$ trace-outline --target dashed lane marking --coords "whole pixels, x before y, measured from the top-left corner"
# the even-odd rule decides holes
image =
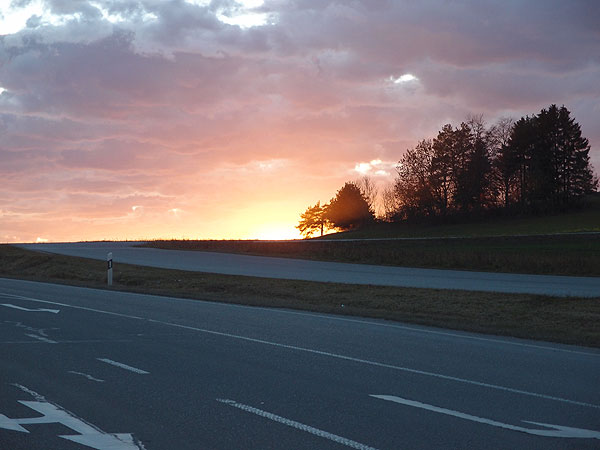
[[[600,409],[600,404],[596,404],[574,400],[556,396],[518,389],[505,386],[432,372],[369,360],[303,347],[285,344],[244,336],[173,323],[154,319],[91,308],[26,297],[26,299],[37,302],[104,314],[112,316],[121,317],[150,322],[178,328],[190,330],[212,335],[232,338],[234,339],[314,354],[347,361],[409,373],[471,385],[527,396],[596,409]]]
[[[98,360],[117,367],[136,373],[141,374],[150,374],[147,371],[122,363],[105,358],[95,358]]]
[[[352,448],[360,450],[376,450],[375,448],[316,428],[308,425],[279,416],[263,410],[239,403],[233,400],[225,399],[217,399],[217,401],[239,409],[268,419],[285,425],[332,441],[346,446]]]
[[[48,343],[51,344],[57,344],[58,342],[47,338],[45,337],[33,334],[24,334],[29,337],[34,338],[42,342]]]

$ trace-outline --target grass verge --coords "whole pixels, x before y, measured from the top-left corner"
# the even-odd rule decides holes
[[[600,298],[558,298],[535,295],[484,293],[460,291],[351,285],[210,274],[118,264],[114,267],[114,286],[110,289],[211,301],[285,308],[378,318],[462,330],[596,347],[600,347]],[[39,253],[7,245],[0,245],[0,277],[21,279],[107,289],[105,262],[81,258]]]

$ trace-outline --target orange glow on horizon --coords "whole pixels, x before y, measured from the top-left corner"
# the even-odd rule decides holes
[[[275,223],[273,224],[266,224],[261,228],[257,230],[256,236],[248,236],[249,239],[268,240],[284,240],[301,239],[302,237],[296,228],[285,225]]]

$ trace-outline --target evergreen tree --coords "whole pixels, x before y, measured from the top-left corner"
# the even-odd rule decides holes
[[[536,212],[561,210],[570,207],[588,193],[596,189],[598,184],[589,161],[589,152],[590,148],[588,140],[582,136],[580,127],[570,115],[569,111],[563,106],[559,108],[554,104],[547,109],[542,109],[539,114],[533,117],[525,117],[516,122],[508,143],[499,156],[497,164],[505,171],[506,179],[512,179],[517,182],[519,196],[518,201],[523,209]]]
[[[361,190],[355,183],[347,182],[337,193],[326,208],[324,217],[331,223],[333,227],[345,230],[357,229],[374,221],[374,214],[370,207]]]

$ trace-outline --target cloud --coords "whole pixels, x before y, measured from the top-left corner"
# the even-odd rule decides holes
[[[13,9],[1,8],[5,19],[12,16],[16,25],[0,37],[0,170],[5,184],[0,195],[2,236],[34,241],[41,234],[51,240],[80,238],[143,237],[178,235],[213,237],[244,236],[242,214],[250,215],[254,204],[268,220],[282,221],[263,210],[269,204],[294,227],[297,215],[309,204],[329,198],[346,180],[364,172],[383,180],[394,176],[395,163],[406,149],[422,138],[434,136],[444,123],[457,124],[470,113],[484,113],[488,123],[501,116],[533,114],[552,103],[567,105],[592,143],[592,163],[600,169],[600,53],[600,10],[592,1],[504,1],[344,2],[329,0],[203,1],[108,0],[84,1],[12,1]],[[56,217],[70,217],[65,226],[56,227]],[[102,235],[108,222],[115,235]],[[173,208],[185,211],[175,222]]]
[[[355,164],[354,169],[355,172],[362,176],[377,177],[381,177],[388,178],[394,174],[397,163],[392,161],[385,161],[385,162],[380,159],[375,159],[368,162],[362,162]]]

